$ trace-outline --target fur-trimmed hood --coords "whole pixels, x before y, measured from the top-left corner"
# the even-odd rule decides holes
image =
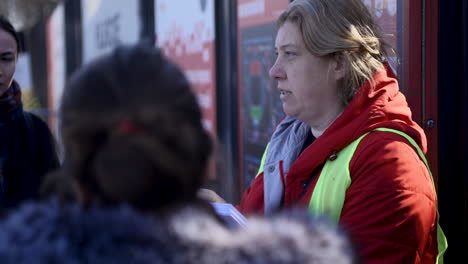
[[[0,258],[2,264],[43,263],[65,263],[69,264],[94,263],[104,264],[111,263],[149,263],[153,264],[184,263],[270,263],[333,263],[338,264],[353,263],[353,251],[345,235],[319,220],[315,220],[302,213],[295,213],[274,216],[268,220],[263,218],[250,218],[247,225],[233,230],[225,227],[211,216],[196,209],[187,208],[182,210],[165,220],[139,214],[127,206],[110,209],[88,208],[84,209],[74,205],[63,207],[54,202],[25,204],[0,222]]]

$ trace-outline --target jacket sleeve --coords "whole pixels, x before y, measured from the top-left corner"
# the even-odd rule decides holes
[[[255,214],[263,214],[264,210],[264,195],[263,172],[256,177],[250,187],[246,189],[242,196],[240,203],[236,206],[239,211],[244,215]]]
[[[37,135],[36,139],[39,141],[37,145],[39,146],[40,156],[42,162],[41,167],[41,171],[45,174],[58,168],[60,164],[59,159],[57,153],[57,146],[56,141],[47,124],[42,120],[34,115],[33,115],[35,126],[37,129]]]
[[[425,165],[411,146],[401,137],[395,134],[382,132],[374,132],[361,141],[350,163],[350,171],[352,183],[347,192],[341,216],[341,223],[350,233],[354,239],[365,263],[435,263],[435,258],[437,254],[436,211],[436,196],[431,177]]]

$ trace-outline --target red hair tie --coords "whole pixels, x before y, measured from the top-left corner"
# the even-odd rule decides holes
[[[131,135],[141,135],[145,133],[145,129],[138,125],[133,122],[132,120],[128,119],[124,119],[119,123],[118,127],[118,131],[124,134]]]

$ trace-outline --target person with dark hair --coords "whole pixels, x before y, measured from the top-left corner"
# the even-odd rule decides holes
[[[404,96],[399,90],[398,81],[387,60],[391,48],[386,42],[374,18],[361,0],[293,0],[277,19],[278,30],[275,43],[277,57],[268,74],[275,81],[286,116],[279,122],[266,148],[257,176],[243,195],[238,208],[244,214],[270,214],[280,209],[294,207],[307,208],[313,213],[325,216],[348,230],[354,240],[365,263],[442,263],[447,242],[438,221],[437,197],[430,169],[426,160],[427,140],[422,128],[412,120],[411,111]],[[216,194],[205,190],[203,195],[213,200],[219,200]]]
[[[285,263],[356,263],[353,247],[346,234],[320,219],[316,219],[303,212],[288,212],[269,219],[249,219],[245,226],[229,227],[216,214],[210,204],[197,198],[197,192],[204,182],[212,147],[211,138],[202,125],[200,108],[186,78],[176,66],[164,58],[159,50],[151,46],[139,44],[132,46],[119,46],[111,53],[96,59],[73,74],[65,88],[59,114],[65,152],[64,166],[48,177],[43,190],[45,195],[58,198],[25,205],[0,223],[0,258],[3,263],[166,263]]]
[[[84,205],[94,201],[107,204],[119,203],[124,201],[141,210],[158,210],[168,206],[193,200],[198,189],[204,180],[206,165],[212,149],[211,137],[202,127],[200,109],[185,77],[174,65],[168,62],[155,50],[140,45],[135,48],[121,47],[110,56],[105,56],[72,75],[65,89],[59,110],[60,128],[65,156],[62,168],[56,172],[70,179],[77,196]]]
[[[23,201],[39,198],[39,187],[46,173],[59,167],[59,162],[56,152],[54,139],[46,123],[34,114],[24,111],[21,99],[21,90],[19,84],[13,79],[20,50],[20,44],[18,34],[8,20],[0,16],[0,209],[5,210],[15,207]]]

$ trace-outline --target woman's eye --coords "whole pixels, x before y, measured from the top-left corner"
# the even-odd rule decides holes
[[[7,62],[13,61],[15,59],[12,57],[1,57],[1,60]]]
[[[285,55],[288,57],[292,57],[296,55],[296,53],[294,52],[289,51],[285,51]]]

